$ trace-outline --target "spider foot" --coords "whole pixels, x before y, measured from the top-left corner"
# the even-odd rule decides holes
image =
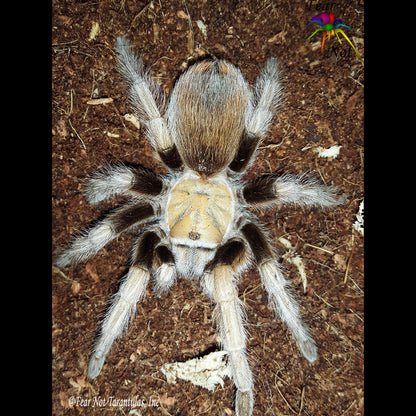
[[[93,354],[91,358],[90,359],[88,367],[88,377],[92,379],[96,378],[100,373],[103,366],[105,360],[105,356],[101,355]]]
[[[298,341],[298,343],[300,350],[305,358],[311,363],[315,361],[317,357],[317,348],[313,339],[311,338],[307,338],[307,339],[300,341]]]
[[[253,399],[253,391],[251,390],[242,392],[238,390],[237,389],[236,398],[236,407],[235,405],[236,416],[250,416],[252,415],[253,405],[254,400]]]

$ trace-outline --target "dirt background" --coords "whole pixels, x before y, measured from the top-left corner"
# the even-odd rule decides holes
[[[301,307],[319,348],[318,360],[312,365],[302,357],[294,340],[269,307],[257,273],[253,270],[242,277],[239,284],[240,296],[246,305],[249,324],[248,350],[255,379],[255,415],[319,415],[342,416],[363,415],[364,315],[363,237],[352,228],[359,205],[364,196],[363,181],[364,65],[344,39],[341,46],[334,36],[325,42],[324,55],[320,51],[322,33],[306,43],[305,39],[317,28],[316,24],[306,26],[311,17],[327,9],[328,2],[253,0],[231,1],[166,1],[98,0],[94,1],[54,0],[52,20],[52,170],[53,255],[73,234],[118,204],[116,200],[94,208],[89,206],[81,194],[86,176],[106,162],[121,160],[163,172],[163,167],[154,161],[144,133],[122,117],[129,112],[125,92],[115,68],[114,45],[116,35],[126,34],[168,94],[174,81],[194,59],[207,55],[226,58],[239,67],[251,83],[268,57],[277,56],[285,71],[286,101],[263,144],[248,177],[274,172],[312,172],[327,183],[336,185],[348,200],[343,206],[323,212],[317,209],[304,211],[290,207],[261,214],[260,218],[270,229],[283,255],[287,250],[277,241],[282,235],[291,242],[306,266],[308,285],[304,294],[297,267],[283,260],[289,278],[295,286]],[[142,415],[234,415],[234,386],[228,378],[212,392],[183,381],[170,386],[160,370],[163,363],[186,360],[217,349],[210,302],[191,283],[180,280],[166,296],[157,300],[150,287],[127,334],[114,345],[99,377],[93,381],[86,377],[88,359],[99,322],[110,296],[117,291],[120,278],[126,273],[133,236],[126,234],[104,248],[95,258],[74,268],[52,269],[52,414],[57,415],[99,414]],[[334,16],[353,29],[345,31],[364,58],[364,1],[332,1]],[[152,397],[158,406],[113,406],[108,403],[111,396],[117,399],[139,398],[147,405]],[[342,146],[337,158],[320,158],[314,150],[319,146],[326,148],[335,145]],[[88,100],[109,97],[113,102],[90,106]],[[198,26],[198,19],[206,26],[206,37]],[[91,28],[98,23],[99,32],[91,37]],[[93,406],[93,397],[107,402]],[[79,398],[77,404],[71,405],[71,397]]]

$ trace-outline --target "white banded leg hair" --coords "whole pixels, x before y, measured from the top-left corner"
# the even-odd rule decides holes
[[[283,92],[282,83],[282,76],[280,67],[276,58],[269,58],[256,80],[254,92],[251,96],[245,112],[245,129],[242,135],[239,146],[233,161],[228,167],[235,172],[241,172],[246,169],[253,160],[255,152],[262,138],[266,135],[274,116],[281,105]]]
[[[272,207],[276,205],[291,204],[297,205],[304,208],[312,206],[323,207],[332,207],[343,203],[344,199],[336,195],[336,188],[320,183],[317,178],[310,176],[303,172],[302,174],[264,175],[245,185],[243,191],[243,195],[246,202],[251,205],[257,205],[265,207]]]
[[[118,68],[128,87],[129,100],[136,116],[147,128],[147,136],[149,137],[151,144],[157,151],[162,161],[171,169],[176,169],[182,167],[182,161],[171,136],[168,130],[165,118],[163,117],[166,110],[166,98],[159,84],[156,83],[148,73],[144,71],[142,59],[135,54],[132,50],[129,41],[123,37],[117,37],[116,45]]]
[[[85,196],[89,204],[93,205],[117,195],[135,198],[144,198],[157,196],[163,191],[163,181],[162,177],[149,170],[139,167],[135,167],[127,166],[121,163],[112,165],[107,165],[92,174],[88,179],[85,192]]]
[[[252,373],[248,361],[246,349],[246,337],[244,327],[243,310],[243,306],[238,298],[233,269],[230,265],[221,265],[214,268],[213,273],[214,286],[213,299],[216,304],[214,315],[224,350],[228,352],[228,358],[232,371],[232,375],[236,388],[236,416],[251,415],[253,406],[253,382]]]
[[[56,261],[57,267],[63,267],[70,264],[73,265],[87,260],[97,254],[98,251],[123,232],[134,226],[141,224],[154,215],[154,209],[148,202],[140,202],[138,203],[129,203],[115,210],[89,229],[83,231],[80,235],[76,236],[67,248],[61,252]]]
[[[215,257],[207,267],[203,281],[204,291],[215,301],[214,317],[222,346],[227,353],[234,383],[236,387],[236,416],[242,416],[251,415],[253,407],[253,379],[247,356],[246,345],[246,336],[244,326],[245,319],[243,305],[239,299],[236,284],[236,278],[242,272],[238,269],[247,262],[244,243],[239,240],[231,240],[218,249]]]
[[[297,342],[302,353],[307,360],[311,362],[315,362],[317,355],[317,351],[315,343],[310,335],[308,327],[303,323],[298,304],[291,293],[291,285],[281,272],[279,264],[275,257],[264,233],[258,226],[252,223],[248,223],[242,227],[242,233],[248,242],[258,267],[262,283],[269,296],[269,302],[273,307],[275,312],[288,327]]]
[[[127,330],[130,320],[134,317],[136,308],[136,303],[143,299],[150,276],[154,259],[154,251],[155,247],[160,240],[157,234],[152,231],[145,231],[140,237],[135,250],[133,261],[128,273],[124,278],[119,290],[112,301],[111,305],[105,315],[101,328],[99,336],[95,344],[88,368],[88,375],[91,379],[97,377],[100,373],[106,357],[115,339],[121,335],[123,330]]]

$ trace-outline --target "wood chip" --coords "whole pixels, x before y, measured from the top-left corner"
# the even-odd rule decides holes
[[[87,104],[90,105],[99,105],[111,103],[113,102],[113,98],[109,97],[105,98],[93,99],[87,101]]]

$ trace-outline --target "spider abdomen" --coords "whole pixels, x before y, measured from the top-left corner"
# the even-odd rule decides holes
[[[205,60],[190,67],[177,81],[170,97],[167,113],[168,128],[182,160],[186,166],[203,175],[210,176],[224,170],[232,161],[238,149],[245,126],[245,116],[251,97],[251,90],[241,71],[229,62],[222,60]]]

